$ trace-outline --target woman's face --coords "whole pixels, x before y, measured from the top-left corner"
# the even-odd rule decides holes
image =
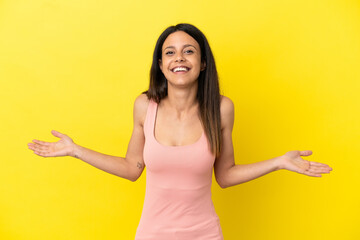
[[[196,82],[201,71],[205,69],[205,63],[201,63],[201,54],[200,47],[196,40],[186,33],[182,31],[178,31],[169,35],[164,42],[162,48],[162,59],[159,60],[159,65],[161,70],[168,81],[168,85],[172,85],[180,87],[190,86]]]

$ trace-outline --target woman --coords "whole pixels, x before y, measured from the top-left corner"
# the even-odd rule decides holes
[[[281,156],[268,160],[246,165],[235,165],[232,138],[232,132],[234,120],[234,107],[232,101],[224,96],[220,96],[217,72],[214,59],[208,43],[202,32],[190,24],[180,24],[167,28],[161,35],[156,43],[151,70],[149,90],[142,94],[134,102],[134,128],[125,158],[106,155],[77,145],[66,135],[52,130],[53,135],[61,139],[57,142],[52,143],[35,140],[27,145],[36,154],[43,157],[72,156],[80,159],[104,171],[135,182],[142,173],[146,164],[147,169],[146,192],[143,210],[135,240],[152,239],[156,240],[167,239],[197,239],[218,240],[223,239],[220,224],[211,199],[211,184],[213,167],[217,183],[223,188],[243,183],[280,169],[285,169],[310,176],[319,177],[324,173],[329,173],[332,169],[325,164],[303,160],[301,156],[310,156],[312,151],[291,151]]]

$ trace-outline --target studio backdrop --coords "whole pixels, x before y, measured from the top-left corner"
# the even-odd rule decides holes
[[[226,240],[305,240],[332,239],[351,240],[360,239],[360,197],[359,193],[360,145],[360,2],[353,0],[305,0],[284,1],[280,0],[232,1],[186,0],[180,1],[158,0],[110,1],[38,0],[1,0],[0,5],[0,225],[0,240],[133,240],[144,202],[146,169],[135,183],[101,171],[75,158],[41,158],[26,147],[31,140],[58,141],[50,132],[54,129],[72,137],[77,144],[106,154],[124,157],[132,130],[132,109],[135,98],[148,87],[151,62],[156,40],[166,27],[180,23],[190,23],[199,28],[207,37],[214,54],[221,85],[221,93],[232,99],[235,105],[235,123],[233,135],[236,164],[249,164],[282,155],[291,150],[313,150],[313,155],[304,159],[326,163],[334,169],[331,173],[316,178],[281,170],[240,185],[224,189],[220,188],[213,177],[212,197]]]

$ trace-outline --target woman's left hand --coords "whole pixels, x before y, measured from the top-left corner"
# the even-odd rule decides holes
[[[308,150],[304,151],[290,151],[280,157],[280,161],[279,166],[280,169],[285,169],[296,172],[302,174],[314,177],[320,177],[325,173],[331,173],[329,172],[333,170],[331,167],[325,164],[317,162],[309,161],[307,161],[301,158],[301,156],[310,156],[312,153],[312,151]]]

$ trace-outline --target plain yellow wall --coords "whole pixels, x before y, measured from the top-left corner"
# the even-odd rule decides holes
[[[166,0],[108,1],[33,0],[23,1],[2,0],[0,4],[0,117],[1,149],[0,172],[0,239],[13,240],[57,240],[134,239],[144,200],[146,171],[136,183],[103,172],[74,158],[40,158],[26,147],[33,138],[48,141],[58,140],[49,133],[53,129],[68,134],[78,144],[110,155],[125,156],[132,128],[132,108],[134,99],[147,88],[153,51],[157,38],[166,27],[182,22],[194,24],[207,36],[215,56],[221,83],[222,93],[234,101],[236,110],[234,132],[235,157],[237,164],[246,164],[273,158],[291,150],[313,150],[314,154],[305,159],[327,163],[334,169],[332,173],[321,178],[314,178],[283,170],[231,188],[221,189],[213,179],[213,199],[226,240],[260,240],[334,239],[349,240],[360,239],[360,196],[359,191],[360,147],[360,109],[360,2],[355,0],[291,1],[270,0],[242,1],[170,1]]]

